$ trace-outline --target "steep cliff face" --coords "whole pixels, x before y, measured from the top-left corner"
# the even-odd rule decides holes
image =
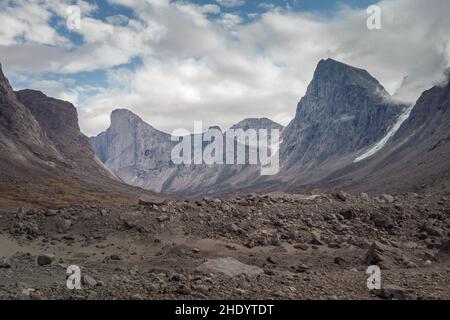
[[[61,160],[60,156],[54,148],[50,140],[30,111],[19,101],[8,80],[4,75],[0,64],[0,145],[5,162],[5,164],[15,165],[16,160],[17,161],[30,166],[29,155],[34,155],[36,161],[40,161],[42,164],[46,161],[55,160]],[[5,171],[5,176],[12,172]]]
[[[58,202],[62,203],[89,200],[96,200],[109,194],[128,196],[139,191],[119,181],[117,177],[98,160],[90,144],[89,139],[80,132],[78,124],[77,112],[74,106],[67,102],[48,97],[39,91],[25,90],[14,92],[0,68],[0,167],[1,171],[0,180],[0,204],[16,203],[20,199],[32,199],[35,204],[42,204]]]
[[[81,133],[78,122],[78,117],[76,109],[71,103],[53,98],[47,96],[41,92],[27,89],[16,92],[17,99],[29,110],[40,126],[46,137],[48,137],[50,145],[57,151],[61,161],[56,165],[62,168],[70,170],[74,169],[78,170],[77,175],[93,181],[103,178],[111,178],[116,179],[116,177],[106,168],[98,160],[90,144],[89,140],[85,135]]]
[[[284,131],[280,154],[284,171],[302,176],[305,183],[310,183],[322,178],[325,174],[343,167],[351,163],[356,155],[361,153],[382,138],[394,123],[396,119],[407,106],[394,102],[381,84],[366,71],[343,64],[331,59],[320,61],[305,95],[299,102],[295,117]]]
[[[171,151],[174,144],[171,140],[169,135],[154,128],[130,111],[122,109],[119,109],[112,112],[111,117],[111,125],[106,131],[90,139],[93,147],[102,162],[123,180],[132,185],[141,186],[151,190],[161,191],[164,183],[167,178],[167,174],[174,170],[173,166],[170,161]]]
[[[243,165],[208,165],[204,164],[176,165],[172,162],[171,156],[172,150],[178,142],[171,141],[171,136],[155,129],[130,111],[121,109],[113,111],[111,115],[111,125],[106,131],[90,139],[93,147],[100,159],[123,180],[130,184],[158,192],[164,192],[172,194],[186,195],[205,194],[218,191],[232,190],[236,185],[243,184],[247,185],[249,174],[253,176],[252,180],[256,179],[259,167]],[[274,128],[282,130],[282,126],[266,118],[254,119],[246,119],[232,127],[232,129],[270,129]],[[202,145],[202,151],[210,144],[205,141]],[[193,141],[194,135],[189,136]],[[207,130],[221,128],[214,127]],[[225,131],[223,135],[225,141]]]
[[[49,167],[62,160],[62,158],[43,129],[34,117],[29,109],[24,106],[20,101],[10,85],[8,80],[4,75],[0,65],[0,153],[2,173],[0,180],[5,181],[16,181],[27,176],[30,171],[35,170],[44,170]]]
[[[345,186],[348,190],[363,191],[383,191],[387,192],[400,191],[420,191],[425,187],[450,189],[450,84],[448,79],[446,83],[438,85],[423,93],[413,108],[409,117],[402,125],[395,135],[385,146],[381,151],[359,163],[337,172],[329,177],[329,181],[336,185]]]

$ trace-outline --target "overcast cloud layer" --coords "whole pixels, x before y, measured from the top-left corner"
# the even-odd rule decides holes
[[[285,125],[294,117],[297,102],[304,93],[319,60],[330,57],[367,70],[374,76],[392,93],[397,90],[404,77],[408,76],[406,88],[402,89],[402,98],[414,101],[422,91],[439,81],[450,60],[450,0],[387,0],[379,2],[382,15],[382,30],[368,30],[366,26],[367,11],[344,7],[330,16],[290,10],[289,6],[279,7],[266,5],[266,12],[255,14],[238,10],[245,1],[235,0],[219,0],[201,5],[186,1],[150,0],[108,0],[110,5],[123,5],[124,13],[107,16],[96,16],[99,8],[85,1],[77,2],[82,11],[81,29],[69,33],[66,28],[66,10],[71,1],[59,0],[25,0],[11,1],[1,0],[0,5],[0,60],[13,83],[41,90],[50,95],[71,101],[78,107],[82,131],[90,136],[108,128],[110,111],[117,108],[128,108],[157,128],[170,132],[174,127],[192,129],[194,120],[203,120],[205,126],[218,125],[225,128],[247,117],[268,117]]]

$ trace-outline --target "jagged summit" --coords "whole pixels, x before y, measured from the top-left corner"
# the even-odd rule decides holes
[[[155,128],[151,125],[146,122],[140,117],[136,114],[128,109],[120,108],[121,109],[116,109],[112,111],[110,116],[111,122],[110,128],[107,130],[121,131],[125,130],[128,131],[132,131],[137,129],[137,127],[146,127],[150,131],[160,134],[167,134]]]
[[[243,130],[252,129],[278,129],[282,130],[283,126],[265,117],[261,117],[263,118],[247,118],[232,126],[230,129],[245,129]]]
[[[405,106],[390,102],[391,99],[386,99],[389,95],[380,83],[365,70],[350,66],[332,59],[327,59],[319,62],[304,97],[300,100],[295,117],[283,132],[283,143],[281,147],[281,153],[285,168],[291,168],[296,173],[316,168],[325,161],[330,161],[332,170],[338,166],[345,166],[350,155],[366,148],[381,139],[394,122]]]
[[[143,121],[140,117],[131,111],[127,109],[123,108],[119,108],[112,111],[110,116],[111,120],[111,124],[112,124],[118,121],[124,120],[139,121]]]
[[[51,203],[60,203],[85,201],[96,201],[101,197],[115,196],[136,194],[140,192],[136,189],[119,182],[117,178],[98,161],[87,137],[80,133],[76,108],[69,102],[49,97],[39,91],[26,89],[15,92],[0,67],[0,171],[0,203],[14,203],[21,202],[24,194],[28,194],[35,204],[44,205]],[[18,199],[5,197],[1,195],[8,194],[16,195],[17,191]],[[26,192],[22,189],[26,184]]]
[[[321,60],[317,66],[312,80],[308,87],[306,95],[322,98],[331,95],[333,91],[352,86],[358,86],[363,88],[372,93],[376,92],[384,95],[389,96],[387,92],[377,79],[370,75],[366,70],[354,67],[332,59],[325,60]]]
[[[5,103],[7,99],[8,100],[14,100],[15,96],[12,88],[8,80],[4,74],[2,69],[2,65],[0,62],[0,103]]]
[[[140,118],[140,117],[128,109],[124,108],[120,108],[116,109],[111,112],[111,116],[123,117],[130,118]]]

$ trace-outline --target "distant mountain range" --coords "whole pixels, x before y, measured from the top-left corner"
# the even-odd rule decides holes
[[[436,87],[424,94],[415,106],[404,104],[393,98],[376,79],[366,71],[339,62],[332,59],[320,61],[305,95],[299,102],[295,117],[286,128],[268,119],[246,119],[230,128],[256,129],[263,128],[278,128],[282,130],[282,142],[280,148],[281,171],[278,175],[265,177],[260,175],[257,165],[207,165],[175,166],[170,159],[170,152],[174,145],[169,135],[157,130],[129,111],[117,110],[112,113],[110,129],[91,139],[94,150],[107,167],[128,183],[158,192],[182,195],[223,194],[256,191],[303,191],[313,188],[344,188],[367,191],[376,189],[403,190],[417,190],[425,181],[436,182],[433,177],[441,177],[449,166],[448,158],[450,151],[447,141],[449,132],[448,105],[445,94],[449,92],[448,87]],[[413,160],[427,168],[421,174],[421,169],[411,165]],[[438,150],[429,150],[434,144]],[[386,180],[392,181],[388,185],[384,184]],[[443,96],[433,100],[436,95]]]
[[[129,110],[119,109],[112,112],[110,128],[90,140],[80,132],[75,106],[67,102],[48,97],[41,92],[30,90],[14,92],[0,68],[0,176],[1,199],[6,203],[35,194],[36,202],[41,204],[56,198],[63,203],[72,201],[77,198],[90,199],[137,196],[143,192],[140,188],[166,194],[188,196],[276,191],[303,192],[315,189],[338,189],[373,192],[419,191],[424,188],[449,187],[450,159],[450,83],[438,85],[424,92],[414,106],[401,103],[389,94],[369,72],[330,59],[320,61],[304,97],[300,99],[295,117],[286,128],[266,118],[245,119],[229,129],[280,129],[281,141],[279,148],[280,172],[272,176],[261,176],[259,165],[175,165],[171,159],[171,152],[177,142],[171,141],[171,136],[154,128]]]

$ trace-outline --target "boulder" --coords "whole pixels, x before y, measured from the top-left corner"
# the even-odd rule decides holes
[[[38,256],[36,261],[37,261],[38,266],[42,266],[49,265],[52,263],[54,257],[52,255],[46,254],[44,255],[40,255]]]
[[[155,196],[151,196],[145,195],[146,196],[141,196],[139,199],[139,205],[148,206],[158,205],[162,205],[166,203],[166,199],[159,197]]]
[[[344,202],[346,201],[349,195],[346,193],[342,191],[340,191],[335,194],[336,198]]]
[[[387,216],[380,213],[377,213],[373,215],[372,220],[375,226],[379,228],[390,229],[394,226],[394,224],[391,218]]]
[[[263,269],[256,266],[244,264],[237,260],[228,256],[227,258],[221,258],[209,260],[198,267],[197,270],[201,272],[210,273],[217,273],[226,275],[230,277],[238,276],[243,274],[249,276],[253,276],[264,273]]]
[[[170,217],[167,215],[162,215],[158,217],[157,218],[158,222],[162,223],[170,220]]]
[[[7,269],[11,268],[11,265],[6,258],[0,258],[0,269]]]
[[[401,287],[395,286],[387,286],[377,290],[373,291],[375,295],[382,299],[397,300],[404,300],[408,299],[408,295],[410,292],[410,290]]]
[[[401,258],[401,252],[398,250],[389,246],[380,243],[380,242],[375,241],[369,248],[365,256],[364,261],[365,265],[378,265],[382,268],[386,269],[392,267],[392,265],[397,263],[397,259]]]
[[[82,279],[82,283],[83,285],[91,287],[95,287],[97,285],[97,281],[90,276],[88,275],[83,275]]]
[[[450,240],[448,240],[442,244],[437,254],[437,258],[441,261],[447,262],[445,261],[450,261]]]
[[[382,194],[381,197],[385,202],[390,203],[392,203],[396,200],[395,199],[392,195],[386,194]]]

